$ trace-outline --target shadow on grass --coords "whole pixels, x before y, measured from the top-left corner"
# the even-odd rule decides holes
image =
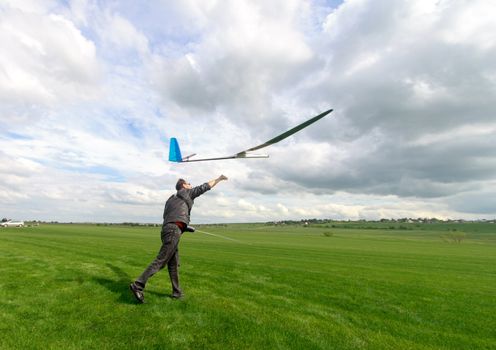
[[[136,304],[136,301],[129,288],[129,285],[132,281],[131,277],[124,271],[118,267],[108,263],[107,265],[115,274],[118,279],[111,279],[103,277],[93,277],[94,281],[99,284],[106,288],[113,293],[118,295],[118,301],[122,303],[129,304]]]
[[[150,290],[145,292],[148,294],[155,295],[161,297],[165,297],[172,298],[171,293],[158,292]]]
[[[118,301],[122,303],[129,304],[137,304],[136,300],[132,294],[129,288],[130,284],[133,280],[127,273],[120,268],[111,264],[107,263],[106,265],[115,273],[117,279],[112,279],[101,277],[93,277],[92,279],[97,283],[106,288],[113,293],[118,295]],[[157,292],[152,290],[148,290],[144,293],[147,294],[154,295],[160,297],[166,297],[170,298],[172,297],[170,293],[161,292]]]

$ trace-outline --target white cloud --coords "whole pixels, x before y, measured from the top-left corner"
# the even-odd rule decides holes
[[[446,23],[446,27],[440,33],[444,40],[451,44],[465,44],[476,50],[488,50],[493,49],[496,43],[496,38],[491,33],[494,29],[494,19],[492,15],[496,10],[496,3],[489,1],[457,1],[458,6],[445,7],[448,12],[449,16],[445,16],[442,21]],[[463,10],[460,9],[463,5]]]
[[[246,211],[251,211],[255,212],[257,210],[256,206],[255,206],[249,202],[243,199],[239,199],[237,205],[242,209]]]
[[[289,214],[289,209],[287,207],[280,203],[278,203],[277,205],[277,209],[278,208],[281,215],[286,216]]]
[[[134,27],[128,20],[117,14],[107,13],[103,20],[103,23],[100,29],[100,36],[104,41],[104,45],[109,46],[114,50],[136,50],[143,58],[147,58],[149,54],[148,42],[147,38]]]
[[[99,68],[96,57],[96,49],[94,43],[83,36],[73,23],[61,16],[53,13],[46,13],[26,10],[26,6],[11,7],[3,4],[3,9],[0,13],[0,49],[2,53],[0,60],[0,100],[3,104],[0,108],[0,119],[11,123],[18,119],[25,122],[25,117],[36,117],[40,109],[33,109],[32,105],[46,108],[55,108],[73,101],[95,97],[99,75]]]
[[[51,0],[2,0],[2,7],[17,9],[24,11],[22,12],[38,13],[45,14],[49,12],[49,9],[55,7],[57,1]]]
[[[305,5],[296,1],[285,3],[279,7],[269,3],[254,4],[250,2],[238,1],[229,1],[196,6],[201,8],[200,12],[206,15],[207,21],[204,25],[204,31],[197,41],[188,44],[190,50],[180,57],[168,56],[157,59],[153,72],[160,72],[155,76],[157,87],[166,104],[172,103],[191,111],[210,114],[216,110],[221,110],[229,120],[249,124],[262,122],[262,118],[273,115],[272,102],[273,90],[284,89],[285,85],[293,81],[305,66],[312,58],[313,54],[298,26],[299,12]]]
[[[199,184],[225,172],[231,179],[196,201],[193,218],[197,222],[236,221],[266,221],[306,217],[371,218],[416,216],[471,217],[496,215],[496,208],[491,200],[496,173],[494,110],[496,66],[494,4],[487,1],[438,1],[348,0],[334,9],[320,3],[297,1],[218,1],[152,2],[75,0],[69,1],[6,1],[0,4],[0,119],[4,125],[0,133],[0,210],[8,216],[79,221],[160,221],[162,207],[179,176]],[[266,151],[272,156],[262,160],[229,161],[213,163],[171,164],[166,161],[168,137],[179,137],[184,154],[196,152],[203,156],[234,153],[264,141],[329,107],[336,109],[328,117]]]

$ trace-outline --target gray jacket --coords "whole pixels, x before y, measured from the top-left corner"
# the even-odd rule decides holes
[[[208,183],[205,183],[199,186],[189,189],[180,189],[176,194],[171,196],[167,201],[165,205],[163,216],[163,228],[167,223],[182,222],[188,225],[190,221],[190,215],[192,207],[194,203],[194,199],[207,191],[211,189]]]

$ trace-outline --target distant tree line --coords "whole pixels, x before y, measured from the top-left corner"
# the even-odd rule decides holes
[[[472,222],[496,223],[496,219],[490,220],[483,219],[479,220],[446,219],[446,220],[434,218],[406,218],[390,219],[368,220],[364,219],[354,220],[319,219],[313,218],[312,219],[290,220],[286,220],[266,222],[266,225],[271,225],[275,226],[282,225],[302,225],[306,226],[313,225],[338,224],[342,225],[346,223],[354,224],[375,223],[403,223],[407,224],[418,223],[416,224],[425,223],[474,223]],[[404,227],[399,229],[408,229],[405,225]],[[370,227],[374,229],[378,227]],[[384,230],[384,227],[380,228]]]

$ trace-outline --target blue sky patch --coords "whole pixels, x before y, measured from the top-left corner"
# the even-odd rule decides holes
[[[33,140],[33,138],[29,136],[28,136],[13,132],[7,132],[6,134],[7,138],[11,139],[20,140]]]

